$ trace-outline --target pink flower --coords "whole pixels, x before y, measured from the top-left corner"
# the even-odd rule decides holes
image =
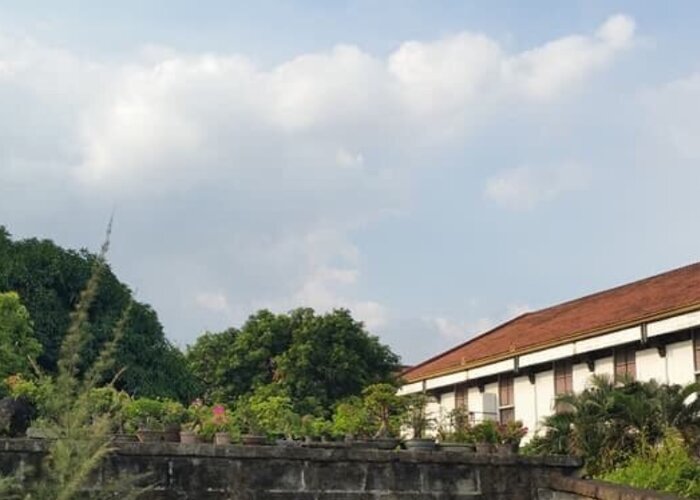
[[[225,408],[221,405],[217,405],[212,408],[212,412],[214,416],[224,416],[225,414]]]

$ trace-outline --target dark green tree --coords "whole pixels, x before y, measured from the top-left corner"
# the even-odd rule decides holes
[[[125,370],[117,383],[118,387],[132,393],[148,396],[158,396],[188,399],[194,395],[194,381],[180,352],[168,342],[155,312],[147,305],[134,301],[132,291],[119,280],[105,263],[96,296],[89,307],[84,349],[80,356],[83,367],[91,366],[106,341],[112,337],[114,328],[128,307],[129,313],[123,338],[119,345],[113,370],[104,377],[111,377],[119,370]],[[16,291],[29,312],[34,324],[34,333],[43,348],[37,363],[49,374],[56,372],[60,346],[70,323],[70,317],[93,270],[97,256],[85,250],[77,251],[64,249],[49,240],[28,239],[13,241],[6,229],[0,226],[0,291]]]

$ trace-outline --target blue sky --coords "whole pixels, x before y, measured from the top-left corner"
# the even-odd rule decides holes
[[[207,2],[145,1],[95,2],[24,1],[0,3],[0,221],[17,237],[44,236],[67,246],[96,248],[111,211],[116,213],[111,261],[118,275],[156,308],[170,338],[183,347],[201,332],[239,324],[261,306],[280,311],[307,304],[320,310],[347,306],[410,364],[524,311],[539,308],[698,260],[697,189],[700,181],[700,38],[694,23],[699,14],[696,2],[487,2]]]

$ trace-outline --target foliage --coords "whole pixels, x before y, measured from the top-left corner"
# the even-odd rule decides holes
[[[138,429],[159,430],[163,430],[164,426],[163,419],[163,402],[159,400],[150,398],[136,398],[128,402],[125,411],[129,430],[133,432]]]
[[[641,488],[667,492],[689,498],[700,498],[700,464],[691,455],[684,445],[682,437],[678,431],[670,430],[657,447],[646,447],[642,450],[634,454],[626,464],[616,469],[601,475],[600,479]]]
[[[517,420],[499,424],[497,429],[498,433],[498,442],[501,444],[519,444],[522,439],[528,432],[528,428],[523,425],[522,421]]]
[[[14,292],[0,293],[0,381],[13,374],[29,374],[31,370],[31,364],[41,352],[42,347],[33,334],[33,329],[28,310],[21,304],[19,295]]]
[[[276,314],[263,310],[249,317],[240,330],[230,329],[220,333],[205,333],[187,351],[187,360],[190,368],[203,388],[206,401],[222,400],[231,401],[251,394],[259,387],[274,383],[282,388],[291,399],[296,413],[329,413],[337,402],[350,395],[359,395],[364,387],[373,383],[389,381],[397,368],[398,358],[375,337],[366,332],[362,323],[355,321],[347,310],[338,310],[318,316],[312,309],[300,308],[285,314]]]
[[[580,393],[560,396],[557,400],[558,413],[543,419],[544,434],[534,438],[527,446],[528,451],[535,453],[558,453],[579,455],[584,459],[586,473],[593,475],[603,474],[623,466],[642,449],[655,446],[663,440],[666,432],[670,428],[676,429],[692,447],[697,446],[700,423],[700,400],[698,396],[699,384],[690,384],[684,387],[677,385],[662,385],[654,381],[646,382],[625,381],[616,384],[610,377],[597,375],[591,378],[590,386]]]
[[[470,443],[474,443],[474,439],[469,413],[466,407],[458,406],[447,413],[441,420],[438,426],[437,433],[441,442]]]
[[[89,312],[96,298],[104,269],[104,256],[108,247],[106,242],[100,254],[94,261],[94,266],[85,287],[80,294],[62,343],[56,365],[57,369],[55,376],[38,375],[37,388],[51,388],[42,392],[44,412],[40,421],[35,422],[43,434],[51,439],[48,443],[47,455],[40,472],[32,471],[27,476],[21,471],[22,476],[0,478],[0,497],[22,499],[68,500],[79,497],[86,483],[112,449],[110,433],[113,426],[109,413],[96,414],[90,400],[104,371],[113,369],[113,348],[123,336],[123,331],[115,330],[90,365],[83,365],[84,377],[79,377],[82,349],[91,338],[88,326]],[[135,484],[143,478],[127,475],[123,475],[111,483],[105,484],[100,491],[91,493],[91,498],[135,498],[144,490],[135,488]],[[5,233],[0,229],[0,239]],[[123,325],[123,321],[118,321],[116,325]]]
[[[431,430],[436,424],[435,420],[427,415],[428,396],[423,393],[417,393],[407,396],[405,400],[406,409],[403,415],[403,423],[411,428],[414,439],[420,439],[424,437],[427,431]]]
[[[0,292],[17,291],[32,318],[35,333],[42,350],[37,363],[48,374],[57,374],[60,350],[69,329],[75,323],[72,317],[96,268],[100,268],[100,278],[95,281],[89,304],[83,312],[80,324],[84,331],[79,357],[79,373],[94,365],[106,343],[113,335],[116,323],[123,319],[122,327],[123,337],[111,355],[115,360],[114,366],[126,371],[116,380],[116,386],[132,394],[167,397],[183,400],[191,399],[196,391],[193,378],[187,369],[184,357],[165,337],[156,313],[146,304],[135,302],[130,289],[118,280],[102,257],[85,251],[66,250],[47,240],[32,239],[13,241],[5,229],[0,226]],[[116,376],[116,368],[101,371],[101,383],[108,383]],[[0,379],[6,373],[24,372],[24,369],[0,372]],[[123,317],[127,307],[130,311],[128,317]],[[0,356],[0,367],[5,365]]]
[[[397,395],[397,390],[396,386],[386,383],[377,383],[367,387],[362,391],[364,405],[373,421],[373,426],[377,427],[375,437],[394,437],[398,436],[400,428],[400,419],[404,409],[404,400]]]
[[[377,427],[373,423],[368,411],[361,398],[356,396],[352,396],[337,404],[332,419],[333,430],[336,435],[352,438],[368,438],[376,433]]]
[[[485,420],[478,423],[472,427],[472,434],[475,443],[482,443],[495,444],[499,442],[498,423],[493,420]]]
[[[283,388],[276,384],[270,384],[258,388],[254,393],[247,397],[239,400],[238,405],[247,406],[259,430],[270,436],[284,436],[291,438],[299,433],[300,419],[294,411],[292,401]]]

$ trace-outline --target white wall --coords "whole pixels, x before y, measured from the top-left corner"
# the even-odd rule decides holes
[[[650,348],[636,351],[636,372],[637,380],[644,381],[656,380],[659,383],[668,383],[667,372],[667,363],[666,358],[660,357],[657,348]]]
[[[527,376],[519,376],[514,379],[514,394],[515,418],[522,421],[525,426],[529,429],[536,429],[538,422],[537,409],[534,403],[536,399],[536,384],[531,384]]]
[[[478,421],[481,419],[481,414],[483,411],[483,399],[477,387],[469,387],[466,396],[467,400],[467,407],[469,412],[474,412],[474,413]]]
[[[552,413],[554,398],[554,374],[552,369],[547,371],[536,374],[536,396],[534,404],[536,411],[537,420],[536,425],[532,428],[535,430],[539,429],[542,418]]]
[[[572,388],[575,393],[583,391],[586,387],[589,380],[593,373],[589,371],[588,366],[586,363],[573,364],[572,375]]]
[[[666,360],[668,368],[669,382],[675,384],[687,384],[695,381],[694,367],[694,363],[693,344],[691,340],[681,342],[667,345],[666,350]]]
[[[614,376],[614,358],[611,356],[595,360],[595,369],[594,373],[598,375],[606,374],[612,377]]]

